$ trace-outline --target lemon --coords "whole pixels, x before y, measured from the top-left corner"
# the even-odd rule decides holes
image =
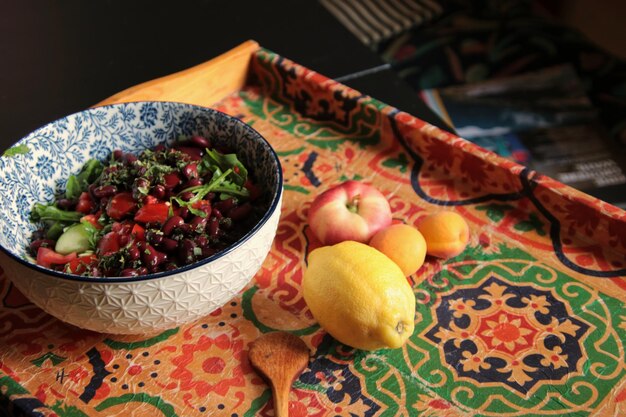
[[[318,248],[309,254],[308,265],[303,277],[303,296],[314,317],[325,330],[339,341],[355,348],[366,350],[375,350],[383,348],[397,348],[402,346],[414,330],[415,298],[412,290],[399,266],[381,252],[367,245],[353,241],[345,241],[335,245]]]

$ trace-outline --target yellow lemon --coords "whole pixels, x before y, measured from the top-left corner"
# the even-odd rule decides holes
[[[304,298],[313,315],[320,325],[337,340],[358,349],[373,350],[384,348],[397,348],[402,346],[414,330],[415,296],[401,269],[383,253],[367,245],[353,241],[345,241],[335,245],[318,248],[309,254],[308,265],[303,277],[303,292]]]

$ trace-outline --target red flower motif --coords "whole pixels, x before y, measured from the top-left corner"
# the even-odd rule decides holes
[[[608,229],[609,234],[615,241],[615,243],[619,243],[623,248],[626,248],[626,217],[619,219],[616,218],[610,219]]]
[[[436,166],[441,166],[447,169],[451,168],[454,161],[454,156],[452,148],[449,144],[441,140],[433,139],[430,144],[426,148],[426,153],[425,158],[429,161]]]
[[[593,235],[599,224],[600,219],[599,214],[595,208],[586,204],[583,200],[577,199],[566,205],[563,211],[566,213],[565,219],[571,223],[569,228],[572,235],[575,229],[582,230],[589,236]]]
[[[487,181],[490,175],[489,171],[493,171],[493,166],[488,164],[480,158],[474,156],[468,155],[467,157],[462,159],[460,166],[461,171],[463,172],[464,176],[470,179],[471,181],[480,185],[484,185]]]
[[[179,382],[178,388],[183,391],[194,390],[197,396],[204,397],[212,392],[225,396],[232,387],[241,387],[245,385],[244,375],[252,371],[246,359],[243,341],[232,338],[228,335],[223,334],[215,338],[202,336],[193,344],[183,344],[181,348],[182,354],[172,359],[172,362],[176,367],[169,376]]]

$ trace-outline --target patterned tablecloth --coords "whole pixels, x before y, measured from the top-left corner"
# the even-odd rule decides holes
[[[121,337],[87,332],[55,320],[28,302],[4,277],[0,278],[0,402],[14,412],[35,416],[185,416],[222,415],[237,417],[274,415],[269,388],[250,367],[247,358],[248,344],[265,331],[286,330],[302,337],[312,351],[311,362],[295,383],[290,405],[292,416],[524,416],[547,415],[596,416],[626,415],[626,376],[624,346],[626,339],[626,213],[505,160],[263,49],[253,56],[250,81],[245,88],[214,106],[218,109],[241,118],[265,135],[279,154],[285,173],[285,199],[275,243],[260,272],[241,294],[203,320],[149,337]],[[411,278],[418,303],[414,333],[404,348],[371,352],[355,351],[333,340],[315,323],[302,297],[301,282],[306,254],[319,245],[304,221],[311,201],[321,191],[348,178],[372,183],[388,197],[396,221],[414,224],[425,214],[444,209],[456,210],[469,221],[473,236],[465,253],[445,261],[431,259]]]

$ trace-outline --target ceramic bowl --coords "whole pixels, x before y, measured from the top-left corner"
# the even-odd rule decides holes
[[[146,334],[168,329],[203,317],[227,302],[246,286],[260,268],[271,247],[277,228],[282,197],[282,170],[277,156],[266,140],[242,121],[211,109],[187,104],[167,102],[137,102],[92,108],[57,120],[33,132],[14,145],[5,156],[0,157],[0,264],[13,284],[38,307],[61,320],[79,327],[99,332],[118,334]],[[105,159],[115,149],[136,153],[163,143],[171,143],[181,135],[199,134],[210,138],[216,143],[226,143],[235,150],[265,192],[259,203],[263,206],[264,214],[258,223],[238,241],[223,251],[196,263],[173,271],[128,278],[91,278],[56,272],[31,263],[25,257],[29,238],[36,225],[28,220],[33,203],[52,201],[64,188],[69,175],[76,174],[89,158]]]

